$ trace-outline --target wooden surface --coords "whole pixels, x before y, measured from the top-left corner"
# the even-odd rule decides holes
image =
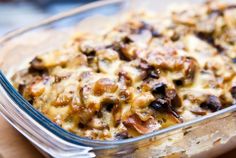
[[[1,117],[3,116],[0,116],[0,126],[1,124],[0,131],[0,158],[43,158],[43,157],[37,150],[37,149],[33,147],[31,143],[25,138],[16,130]]]
[[[31,143],[25,138],[16,130],[2,118],[1,114],[0,116],[0,126],[1,124],[0,131],[0,158],[43,158],[43,157]],[[230,152],[223,155],[217,158],[235,158],[236,156],[236,150],[234,150]]]

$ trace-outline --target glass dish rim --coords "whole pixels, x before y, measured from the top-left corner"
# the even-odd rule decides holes
[[[26,113],[33,119],[45,128],[45,129],[54,134],[58,137],[68,142],[78,145],[89,146],[91,143],[95,144],[94,149],[106,149],[126,144],[135,143],[144,140],[167,133],[183,128],[186,128],[206,120],[208,120],[224,114],[236,111],[236,104],[221,110],[205,116],[200,117],[190,121],[182,123],[166,128],[150,133],[136,137],[122,140],[94,140],[76,135],[67,131],[60,127],[55,124],[40,112],[33,108],[33,106],[21,96],[11,84],[5,76],[1,69],[0,71],[0,83],[2,87],[8,96],[14,103],[18,105],[18,107]],[[83,13],[83,12],[100,7],[104,7],[107,5],[114,5],[117,3],[121,3],[128,2],[125,0],[108,0],[106,1],[99,1],[90,3],[69,11],[53,16],[42,21],[36,24],[30,25],[28,27],[24,27],[8,33],[0,37],[0,47],[6,42],[19,36],[29,31],[29,32],[36,29],[51,23],[68,18],[77,14]],[[108,144],[110,146],[104,146]]]

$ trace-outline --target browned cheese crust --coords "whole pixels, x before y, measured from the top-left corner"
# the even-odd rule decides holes
[[[14,85],[23,96],[38,110],[59,126],[80,136],[92,139],[104,140],[125,139],[134,137],[155,131],[217,111],[235,103],[236,95],[235,59],[236,55],[236,5],[209,2],[198,6],[176,8],[164,13],[158,13],[138,12],[126,14],[125,20],[112,27],[112,29],[103,35],[98,35],[76,32],[77,35],[62,48],[36,57],[31,61],[27,69],[18,72],[11,78]]]

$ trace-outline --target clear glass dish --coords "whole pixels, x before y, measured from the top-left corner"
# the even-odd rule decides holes
[[[175,0],[159,1],[150,0],[143,2],[139,1],[125,0],[110,0],[108,1],[100,1],[86,5],[62,14],[52,17],[41,22],[9,33],[0,39],[0,111],[5,118],[10,123],[44,153],[51,157],[63,158],[82,157],[139,157],[143,158],[148,157],[163,157],[167,156],[188,157],[192,156],[211,157],[221,154],[231,149],[236,145],[234,136],[236,135],[236,105],[227,108],[209,115],[164,129],[138,137],[125,140],[104,141],[92,140],[80,137],[66,131],[56,125],[32,107],[12,86],[9,79],[13,72],[20,69],[38,53],[42,53],[49,50],[57,47],[64,42],[71,36],[74,29],[88,29],[86,26],[90,25],[89,29],[98,30],[104,29],[103,23],[110,19],[114,19],[118,15],[128,10],[149,8],[147,9],[164,9],[170,4],[175,3]],[[178,4],[189,2],[188,0],[179,0]],[[197,3],[202,2],[197,0],[191,0],[191,3]]]

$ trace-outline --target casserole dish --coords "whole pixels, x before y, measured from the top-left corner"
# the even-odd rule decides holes
[[[234,105],[219,111],[200,118],[138,137],[125,140],[105,141],[91,140],[77,136],[66,131],[57,126],[36,110],[15,90],[9,82],[9,79],[15,71],[21,69],[27,61],[31,60],[35,55],[36,49],[38,53],[49,51],[63,43],[71,36],[74,29],[89,29],[89,31],[98,30],[102,30],[106,28],[107,21],[112,23],[114,20],[108,20],[110,15],[114,18],[119,14],[126,10],[145,9],[143,8],[154,9],[165,9],[172,1],[158,2],[160,1],[146,1],[145,2],[134,1],[111,0],[113,1],[102,1],[90,4],[72,11],[53,17],[38,24],[9,33],[1,39],[1,55],[0,53],[1,69],[0,79],[1,87],[1,112],[8,121],[35,145],[44,152],[50,156],[55,157],[94,157],[95,155],[99,157],[118,157],[122,156],[127,157],[157,157],[168,156],[187,157],[196,155],[214,149],[214,147],[223,149],[217,151],[222,152],[228,149],[226,145],[222,147],[219,145],[224,144],[234,137],[235,133],[234,112],[236,107]],[[178,3],[183,3],[186,1],[181,1]],[[98,13],[100,15],[91,16]],[[77,27],[70,27],[78,25]],[[217,154],[217,152],[212,153]]]

